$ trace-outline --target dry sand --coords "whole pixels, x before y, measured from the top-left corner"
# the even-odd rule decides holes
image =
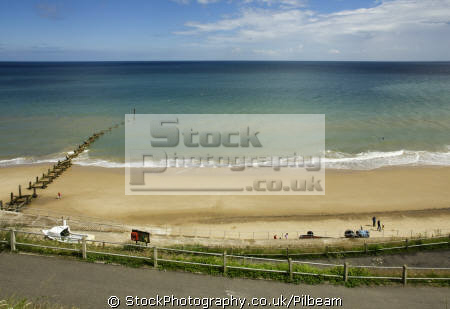
[[[326,196],[124,196],[124,170],[120,169],[74,166],[53,182],[46,190],[38,190],[39,196],[30,207],[50,210],[70,215],[81,215],[101,218],[139,226],[166,226],[174,231],[178,229],[197,229],[196,233],[204,233],[221,234],[224,230],[228,233],[255,233],[269,237],[275,233],[280,234],[285,232],[314,230],[318,234],[341,235],[346,228],[355,228],[364,227],[371,222],[371,216],[375,214],[386,226],[387,236],[408,235],[412,232],[441,230],[446,233],[450,232],[450,167],[417,167],[380,169],[371,171],[326,171]],[[17,194],[17,185],[21,183],[24,191],[29,181],[46,171],[49,166],[43,165],[0,168],[0,197],[5,203],[9,198],[9,192],[13,191]],[[62,199],[57,201],[56,196],[58,192],[62,192]]]

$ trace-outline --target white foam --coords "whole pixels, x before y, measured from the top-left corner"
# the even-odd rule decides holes
[[[328,151],[325,159],[324,160],[326,168],[339,169],[368,170],[391,166],[450,166],[450,152],[435,152],[421,151],[399,150],[398,151],[384,152],[374,151],[364,152],[354,155],[338,152]]]
[[[331,169],[364,170],[370,170],[384,167],[395,166],[450,166],[450,151],[444,152],[415,151],[407,150],[401,150],[384,152],[378,151],[369,151],[356,154],[350,154],[328,150],[324,159],[325,167]],[[123,168],[127,166],[126,163],[94,158],[89,157],[88,151],[85,151],[77,158],[73,160],[74,164],[82,166],[95,166],[107,168]],[[64,159],[65,153],[50,157],[35,159],[37,158],[29,158],[21,157],[10,159],[0,160],[0,167],[19,165],[46,163],[54,163],[60,160]]]

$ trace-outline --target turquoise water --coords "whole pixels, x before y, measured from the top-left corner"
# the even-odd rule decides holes
[[[123,120],[124,115],[136,107],[137,113],[299,113],[326,114],[326,147],[329,166],[339,168],[367,169],[390,165],[450,165],[450,62],[439,63],[349,62],[122,62],[62,63],[29,63],[0,63],[0,165],[53,161],[71,149],[95,130],[103,129]],[[87,153],[83,154],[78,163],[105,166],[122,166],[124,150],[124,133],[122,128],[98,140]]]

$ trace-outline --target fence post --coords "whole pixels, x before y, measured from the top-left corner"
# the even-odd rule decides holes
[[[11,252],[17,251],[16,250],[16,246],[15,231],[13,227],[10,231],[10,248]]]
[[[292,258],[288,258],[289,274],[289,281],[291,281],[292,283],[293,279],[293,271]]]
[[[344,282],[347,282],[348,278],[348,263],[346,262],[344,263],[344,267],[343,278]]]
[[[368,245],[365,241],[364,243],[364,251],[367,255],[368,251]]]
[[[408,249],[409,243],[408,238],[406,238],[405,241],[405,249]]]
[[[83,236],[82,239],[82,257],[83,259],[87,259],[86,240],[86,236]]]
[[[0,210],[3,210],[3,202],[4,201],[0,200]]]
[[[227,273],[227,252],[228,251],[224,250],[223,255],[223,274],[226,275]]]
[[[403,265],[403,269],[402,280],[404,286],[406,286],[407,282],[407,265]]]
[[[153,247],[153,263],[154,268],[157,268],[158,266],[158,264],[157,259],[158,261],[157,252],[157,247]]]

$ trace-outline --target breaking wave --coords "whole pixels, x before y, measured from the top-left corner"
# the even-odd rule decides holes
[[[445,152],[415,151],[407,150],[389,151],[387,152],[373,151],[362,152],[357,154],[351,154],[342,152],[327,150],[324,161],[326,168],[331,169],[362,170],[370,170],[384,167],[403,166],[450,166],[450,147],[448,147],[449,151]],[[56,155],[38,158],[26,157],[22,157],[0,160],[0,167],[19,165],[42,164],[55,163],[59,160],[64,159],[65,153],[61,153]],[[73,160],[74,164],[82,166],[94,166],[108,168],[124,168],[126,164],[118,161],[90,157],[87,151],[79,157]]]

